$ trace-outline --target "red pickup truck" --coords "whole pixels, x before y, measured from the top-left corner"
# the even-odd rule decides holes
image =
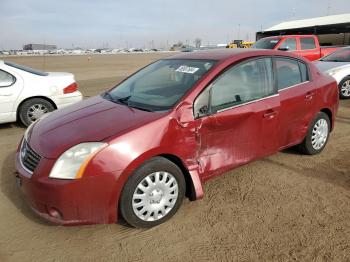
[[[339,48],[334,46],[328,47],[321,47],[319,43],[318,38],[314,35],[286,35],[282,36],[275,36],[263,38],[257,41],[253,46],[253,48],[262,49],[269,49],[287,51],[295,53],[301,56],[306,58],[311,61],[317,60],[333,52]]]

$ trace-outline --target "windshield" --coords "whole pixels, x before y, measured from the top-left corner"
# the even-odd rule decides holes
[[[320,61],[337,62],[350,62],[350,48],[344,48],[346,49],[341,49],[332,53],[325,57],[319,60],[322,60]]]
[[[21,65],[16,64],[11,62],[7,62],[7,61],[3,63],[7,65],[23,71],[31,73],[37,75],[42,76],[46,76],[49,74],[45,72],[44,72],[28,67]]]
[[[253,48],[260,49],[274,49],[277,44],[280,40],[280,38],[265,38],[258,40],[253,46]]]
[[[109,100],[118,103],[126,104],[127,106],[137,108],[148,111],[161,111],[171,109],[200,78],[213,67],[215,61],[209,60],[181,60],[170,59],[166,60],[160,60],[146,67],[130,77],[109,92],[105,93],[104,97]]]

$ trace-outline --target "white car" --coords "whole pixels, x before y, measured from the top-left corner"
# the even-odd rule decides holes
[[[73,74],[69,73],[43,72],[10,62],[0,60],[0,123],[14,122],[20,120],[24,125],[28,126],[46,113],[66,106],[82,100],[82,95],[78,90]]]
[[[350,47],[346,47],[338,50],[326,56],[319,60],[314,62],[317,67],[322,71],[334,77],[338,83],[339,91],[340,98],[350,98]]]

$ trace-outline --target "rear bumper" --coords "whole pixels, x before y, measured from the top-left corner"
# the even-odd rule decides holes
[[[48,177],[50,171],[54,163],[54,160],[42,159],[35,171],[32,175],[23,168],[19,158],[19,152],[16,155],[16,163],[18,186],[20,190],[35,213],[41,217],[53,223],[63,225],[101,224],[116,222],[117,216],[117,203],[115,197],[116,173],[110,173],[93,176],[82,177],[81,179],[73,180],[66,180],[52,179]]]
[[[55,103],[58,109],[60,109],[70,105],[78,102],[82,100],[83,98],[83,96],[81,92],[77,91],[72,93],[51,97],[52,99]]]

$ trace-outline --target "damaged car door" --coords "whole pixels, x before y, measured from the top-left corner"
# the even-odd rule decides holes
[[[257,158],[272,154],[277,151],[278,146],[277,133],[280,105],[279,97],[275,87],[273,74],[272,59],[268,57],[256,58],[241,62],[232,66],[219,75],[197,98],[194,104],[194,112],[196,120],[196,133],[198,148],[197,156],[201,171],[209,177],[227,170],[233,167],[241,165]]]

